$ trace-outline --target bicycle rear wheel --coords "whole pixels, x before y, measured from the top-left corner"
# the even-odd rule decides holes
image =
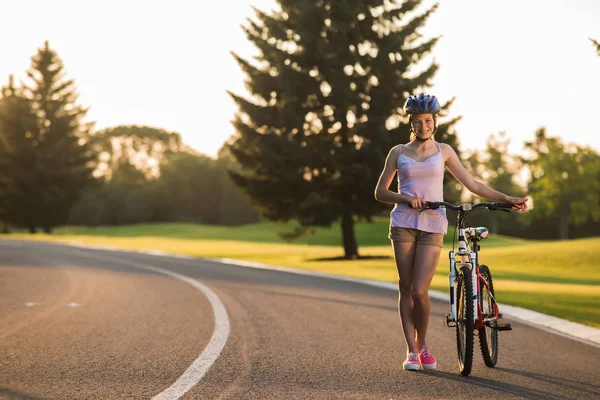
[[[478,330],[481,352],[486,366],[493,367],[497,364],[498,354],[498,339],[497,320],[486,323],[483,327]],[[489,286],[489,290],[485,285],[481,284],[481,307],[483,319],[495,317],[495,296],[491,272],[486,265],[481,265],[479,269],[480,274],[485,280]]]
[[[473,334],[474,329],[473,324],[474,319],[473,316],[474,311],[472,298],[473,294],[472,285],[471,272],[469,268],[465,266],[460,269],[457,287],[457,309],[456,332],[458,357],[459,371],[464,377],[470,374],[472,367],[474,341]]]

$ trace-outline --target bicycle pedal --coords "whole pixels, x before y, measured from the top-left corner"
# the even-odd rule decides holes
[[[453,320],[451,318],[450,314],[446,314],[444,317],[444,322],[446,327],[454,327],[456,326],[456,322]]]
[[[512,329],[511,325],[509,324],[500,324],[497,326],[497,330],[500,331],[511,331]]]

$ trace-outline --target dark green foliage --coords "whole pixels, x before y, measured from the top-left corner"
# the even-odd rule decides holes
[[[155,220],[166,221],[191,221],[206,224],[237,225],[259,221],[257,213],[249,205],[240,192],[233,184],[226,171],[226,160],[222,157],[217,160],[198,154],[190,152],[181,152],[168,157],[161,165],[161,177],[153,183],[152,191],[155,202]]]
[[[600,155],[590,148],[573,145],[564,145],[560,139],[547,137],[544,128],[537,130],[535,141],[525,143],[526,147],[532,151],[533,156],[524,160],[531,171],[531,178],[528,188],[528,192],[534,199],[534,208],[528,215],[527,221],[533,220],[548,219],[555,221],[555,226],[560,238],[564,240],[570,238],[569,227],[581,225],[592,222],[600,222]]]
[[[160,173],[160,164],[169,157],[184,151],[185,147],[179,134],[152,127],[135,126],[118,126],[102,130],[93,135],[91,145],[97,155],[97,174],[102,178],[99,184],[89,189],[82,201],[77,204],[70,217],[69,223],[92,226],[101,225],[119,225],[133,223],[149,222],[157,219],[162,221],[168,220],[169,212],[157,217],[157,209],[164,197],[168,198],[164,210],[175,209],[173,202],[173,193],[178,193],[182,188],[173,188],[165,195],[156,190]]]
[[[35,143],[34,136],[37,129],[35,117],[29,102],[24,96],[22,88],[16,88],[11,75],[8,85],[2,89],[2,97],[0,101],[0,173],[2,208],[2,219],[10,223],[26,226],[31,230],[35,230],[32,212],[36,206],[39,197],[35,185],[35,177],[30,168],[31,161],[35,159]]]
[[[146,195],[147,190],[145,185],[133,185],[117,179],[106,182],[102,182],[87,190],[81,200],[74,208],[70,216],[69,223],[88,226],[132,224],[151,221],[152,215],[152,208],[151,210],[152,199]]]
[[[95,185],[87,190],[85,195],[73,210],[69,224],[94,226],[103,225],[119,225],[132,223],[185,221],[206,224],[237,225],[259,221],[258,216],[231,181],[226,171],[226,158],[215,160],[188,150],[166,151],[155,154],[162,160],[156,168],[150,168],[155,161],[150,159],[135,165],[129,162],[146,159],[144,155],[137,156],[134,150],[141,147],[130,147],[129,157],[122,157],[115,150],[116,162],[104,164],[113,166],[105,170],[107,178],[103,178]],[[119,140],[123,143],[132,143],[140,139],[135,129],[129,129],[133,136],[129,138],[123,130]],[[146,132],[159,132],[162,130],[145,127]],[[179,134],[170,134],[162,138],[179,138]]]
[[[217,224],[221,221],[223,213],[222,188],[224,181],[217,179],[216,162],[208,157],[189,153],[179,153],[169,158],[161,167],[161,178],[157,183],[156,196],[163,199],[162,204],[167,205],[163,210],[164,216],[170,216],[165,220],[174,221],[180,221],[184,220],[193,221],[209,224]]]
[[[521,165],[518,160],[508,154],[508,148],[510,141],[503,131],[498,136],[492,135],[488,138],[486,148],[483,157],[475,152],[466,162],[476,179],[481,180],[494,189],[511,196],[523,196],[527,193],[515,183],[515,178]],[[479,212],[473,214],[473,218],[469,222],[486,226],[492,234],[501,233],[514,235],[514,230],[518,226],[520,215],[519,213],[492,212]],[[476,196],[471,195],[471,201],[485,201],[485,199],[480,199],[474,200]]]
[[[296,218],[302,226],[328,226],[341,218],[346,258],[354,258],[359,254],[353,230],[354,218],[370,220],[372,216],[388,208],[374,200],[373,191],[387,154],[392,146],[409,140],[409,129],[400,111],[407,96],[429,86],[437,68],[436,64],[423,65],[422,59],[430,53],[438,38],[423,39],[418,31],[435,9],[418,10],[421,1],[398,1],[357,0],[340,3],[329,0],[298,1],[280,0],[280,9],[269,15],[256,9],[257,21],[250,21],[244,29],[248,38],[260,51],[256,65],[234,55],[247,77],[247,86],[252,95],[250,100],[231,93],[240,109],[233,122],[237,132],[227,147],[238,164],[230,170],[234,182],[245,190],[253,202],[268,219],[285,221]],[[438,138],[457,147],[451,127],[455,120],[441,124]],[[449,187],[450,199],[455,193]]]
[[[89,147],[89,124],[82,122],[87,111],[76,104],[77,97],[73,81],[65,79],[62,61],[46,42],[32,58],[31,67],[27,72],[30,82],[17,90],[12,81],[3,89],[0,116],[0,136],[3,144],[0,149],[2,162],[2,186],[6,210],[5,219],[14,224],[27,226],[33,233],[40,226],[49,233],[53,227],[66,222],[72,206],[78,199],[85,186],[92,182],[95,156]]]

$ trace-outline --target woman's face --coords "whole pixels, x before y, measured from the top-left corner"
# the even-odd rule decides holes
[[[416,114],[412,116],[411,123],[413,131],[417,138],[421,140],[427,140],[433,135],[435,127],[435,123],[434,119],[433,114]]]

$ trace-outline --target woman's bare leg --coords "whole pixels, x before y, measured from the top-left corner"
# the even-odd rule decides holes
[[[418,353],[416,342],[416,338],[415,323],[413,317],[414,312],[413,308],[414,306],[412,292],[416,242],[401,242],[393,241],[393,246],[396,264],[398,272],[399,282],[399,305],[398,303],[399,312],[408,352]]]
[[[413,315],[413,319],[417,333],[416,340],[416,344],[419,349],[426,344],[426,335],[430,311],[429,289],[438,264],[441,248],[436,246],[426,245],[416,245],[414,268],[412,275],[412,297],[414,302]]]

